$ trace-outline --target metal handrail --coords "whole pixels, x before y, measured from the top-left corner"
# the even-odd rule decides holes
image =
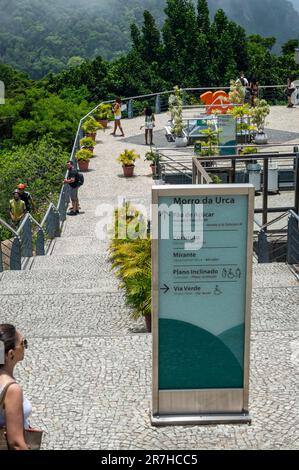
[[[264,229],[272,225],[282,219],[288,215],[289,215],[290,211],[287,211],[282,214],[274,219],[273,219],[267,223],[261,226],[260,225],[261,229],[259,230],[264,231]]]
[[[2,225],[14,235],[16,240],[19,240],[22,231],[28,221],[28,217],[39,229],[39,234],[47,231],[47,222],[52,217],[50,225],[52,235],[57,236],[59,229],[60,223],[62,224],[65,219],[66,205],[65,203],[66,197],[64,186],[62,186],[59,196],[57,207],[55,207],[53,203],[50,204],[40,225],[30,214],[26,215],[19,228],[16,230],[3,220],[0,217],[0,225]],[[158,98],[161,96],[172,94],[174,90],[168,90],[160,92],[128,97],[123,99],[124,102],[128,102],[128,117],[133,117],[133,111],[129,112],[130,106],[134,100],[156,97],[156,113],[161,112],[161,104]],[[79,147],[79,141],[82,125],[83,122],[99,108],[102,104],[109,104],[113,102],[113,100],[107,100],[101,102],[85,115],[79,121],[74,142],[72,148],[70,158],[76,165],[77,163],[75,156],[76,149]],[[197,92],[211,90],[227,90],[230,88],[226,86],[224,87],[203,87],[181,88],[182,92]],[[269,88],[272,89],[285,88],[285,85],[273,85],[271,86],[260,86],[259,91]],[[185,170],[190,170],[180,162],[176,163]],[[251,155],[246,155],[246,161]],[[15,267],[21,264],[16,262]],[[2,267],[0,261],[0,272]],[[184,172],[180,169],[178,170],[183,173]],[[14,267],[15,270],[19,268]],[[227,157],[228,160],[231,157]]]
[[[198,160],[198,159],[193,157],[192,162],[192,168],[193,178],[196,182],[197,181],[197,177],[199,173],[200,175],[206,183],[206,184],[210,184],[212,183],[212,179],[211,178]]]
[[[293,217],[299,222],[299,215],[294,212],[293,210],[289,210],[289,214]]]
[[[14,227],[12,227],[6,222],[1,218],[0,219],[0,224],[2,225],[12,233],[16,236],[18,236],[18,235],[17,231],[12,228]]]

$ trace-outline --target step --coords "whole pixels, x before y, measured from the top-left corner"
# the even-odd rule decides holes
[[[44,292],[53,293],[58,292],[62,293],[69,292],[81,292],[86,290],[96,292],[118,292],[119,281],[112,273],[108,274],[100,270],[91,272],[87,270],[81,271],[66,271],[62,270],[55,270],[9,271],[4,272],[1,278],[0,285],[2,295],[25,293],[31,295],[37,292]]]
[[[58,255],[82,255],[99,254],[104,253],[108,250],[109,246],[108,241],[99,241],[96,237],[92,236],[71,236],[67,237],[61,237],[54,240],[53,246],[51,250],[51,254]]]
[[[253,273],[253,287],[280,287],[295,286],[299,286],[298,281],[293,273],[286,264],[282,263],[270,263],[260,264],[254,264]]]
[[[7,322],[15,324],[27,335],[38,337],[65,337],[69,336],[84,337],[115,335],[134,332],[144,328],[144,322],[142,318],[138,323],[130,317],[131,311],[125,304],[125,299],[122,292],[104,292],[97,294],[64,292],[65,295],[44,293],[37,291],[29,296],[24,293],[13,296],[0,296],[0,312],[1,322]]]
[[[65,255],[37,256],[32,259],[30,270],[61,270],[71,272],[81,272],[85,271],[92,272],[104,272],[108,274],[111,272],[111,263],[109,259],[109,253],[108,251],[101,255],[97,254],[93,255]]]

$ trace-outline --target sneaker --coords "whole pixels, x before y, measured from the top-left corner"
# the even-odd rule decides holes
[[[76,214],[79,214],[79,210],[78,211],[77,209]]]
[[[67,215],[72,216],[78,215],[77,214],[77,212],[71,211],[67,213]]]

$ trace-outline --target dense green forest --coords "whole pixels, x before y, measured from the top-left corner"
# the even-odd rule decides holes
[[[50,0],[0,0],[0,61],[28,73],[34,78],[40,78],[51,72],[58,72],[66,68],[80,63],[83,59],[101,57],[107,60],[127,52],[131,47],[130,24],[142,25],[143,10],[150,11],[160,29],[166,16],[164,10],[167,0]],[[298,34],[299,15],[287,0],[252,0],[245,2],[238,0],[208,0],[212,18],[218,8],[222,8],[229,18],[245,28],[247,34],[259,34],[263,36],[274,36],[277,40],[273,50],[279,54],[281,45],[289,39],[297,38]],[[196,6],[197,0],[192,2]]]
[[[153,16],[146,10],[143,15],[143,22],[139,28],[135,23],[131,27],[132,46],[129,52],[109,61],[99,57],[81,63],[57,74],[51,73],[41,80],[33,80],[27,75],[5,64],[0,64],[0,79],[6,84],[6,103],[0,107],[0,215],[7,217],[8,200],[15,185],[22,180],[29,185],[30,190],[37,201],[39,210],[51,200],[55,200],[62,181],[64,164],[72,145],[79,119],[99,101],[111,98],[115,95],[130,96],[169,89],[175,85],[188,87],[225,86],[243,70],[249,78],[255,76],[262,85],[285,83],[288,75],[299,77],[299,67],[294,60],[294,48],[299,42],[294,40],[285,43],[281,57],[270,52],[276,39],[255,35],[247,36],[244,29],[228,19],[223,10],[218,10],[211,22],[206,0],[198,0],[195,8],[192,0],[168,0],[161,34]]]

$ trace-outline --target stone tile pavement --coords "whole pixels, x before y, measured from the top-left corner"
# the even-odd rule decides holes
[[[29,345],[24,362],[17,367],[17,377],[23,384],[25,393],[33,403],[32,424],[46,430],[43,448],[48,449],[151,449],[159,450],[188,449],[298,449],[298,432],[295,426],[298,415],[298,385],[296,375],[298,371],[298,338],[297,334],[299,293],[298,283],[285,265],[254,266],[253,310],[252,315],[250,405],[253,425],[182,426],[155,428],[150,425],[151,395],[151,335],[146,333],[143,322],[132,321],[122,290],[118,289],[109,261],[107,240],[99,240],[97,236],[98,225],[101,220],[101,203],[116,203],[118,198],[130,197],[135,201],[149,206],[152,180],[148,163],[142,160],[148,146],[125,143],[121,138],[109,136],[109,130],[98,134],[96,156],[91,162],[91,170],[86,174],[84,186],[80,190],[82,213],[76,217],[68,217],[61,237],[52,244],[49,256],[35,258],[30,271],[18,273],[6,273],[0,277],[0,320],[15,323],[28,339]],[[125,148],[135,148],[143,157],[136,162],[136,178],[124,179],[115,157]],[[143,118],[123,122],[126,137],[138,134]],[[157,129],[162,129],[166,118],[164,114],[157,117]]]

